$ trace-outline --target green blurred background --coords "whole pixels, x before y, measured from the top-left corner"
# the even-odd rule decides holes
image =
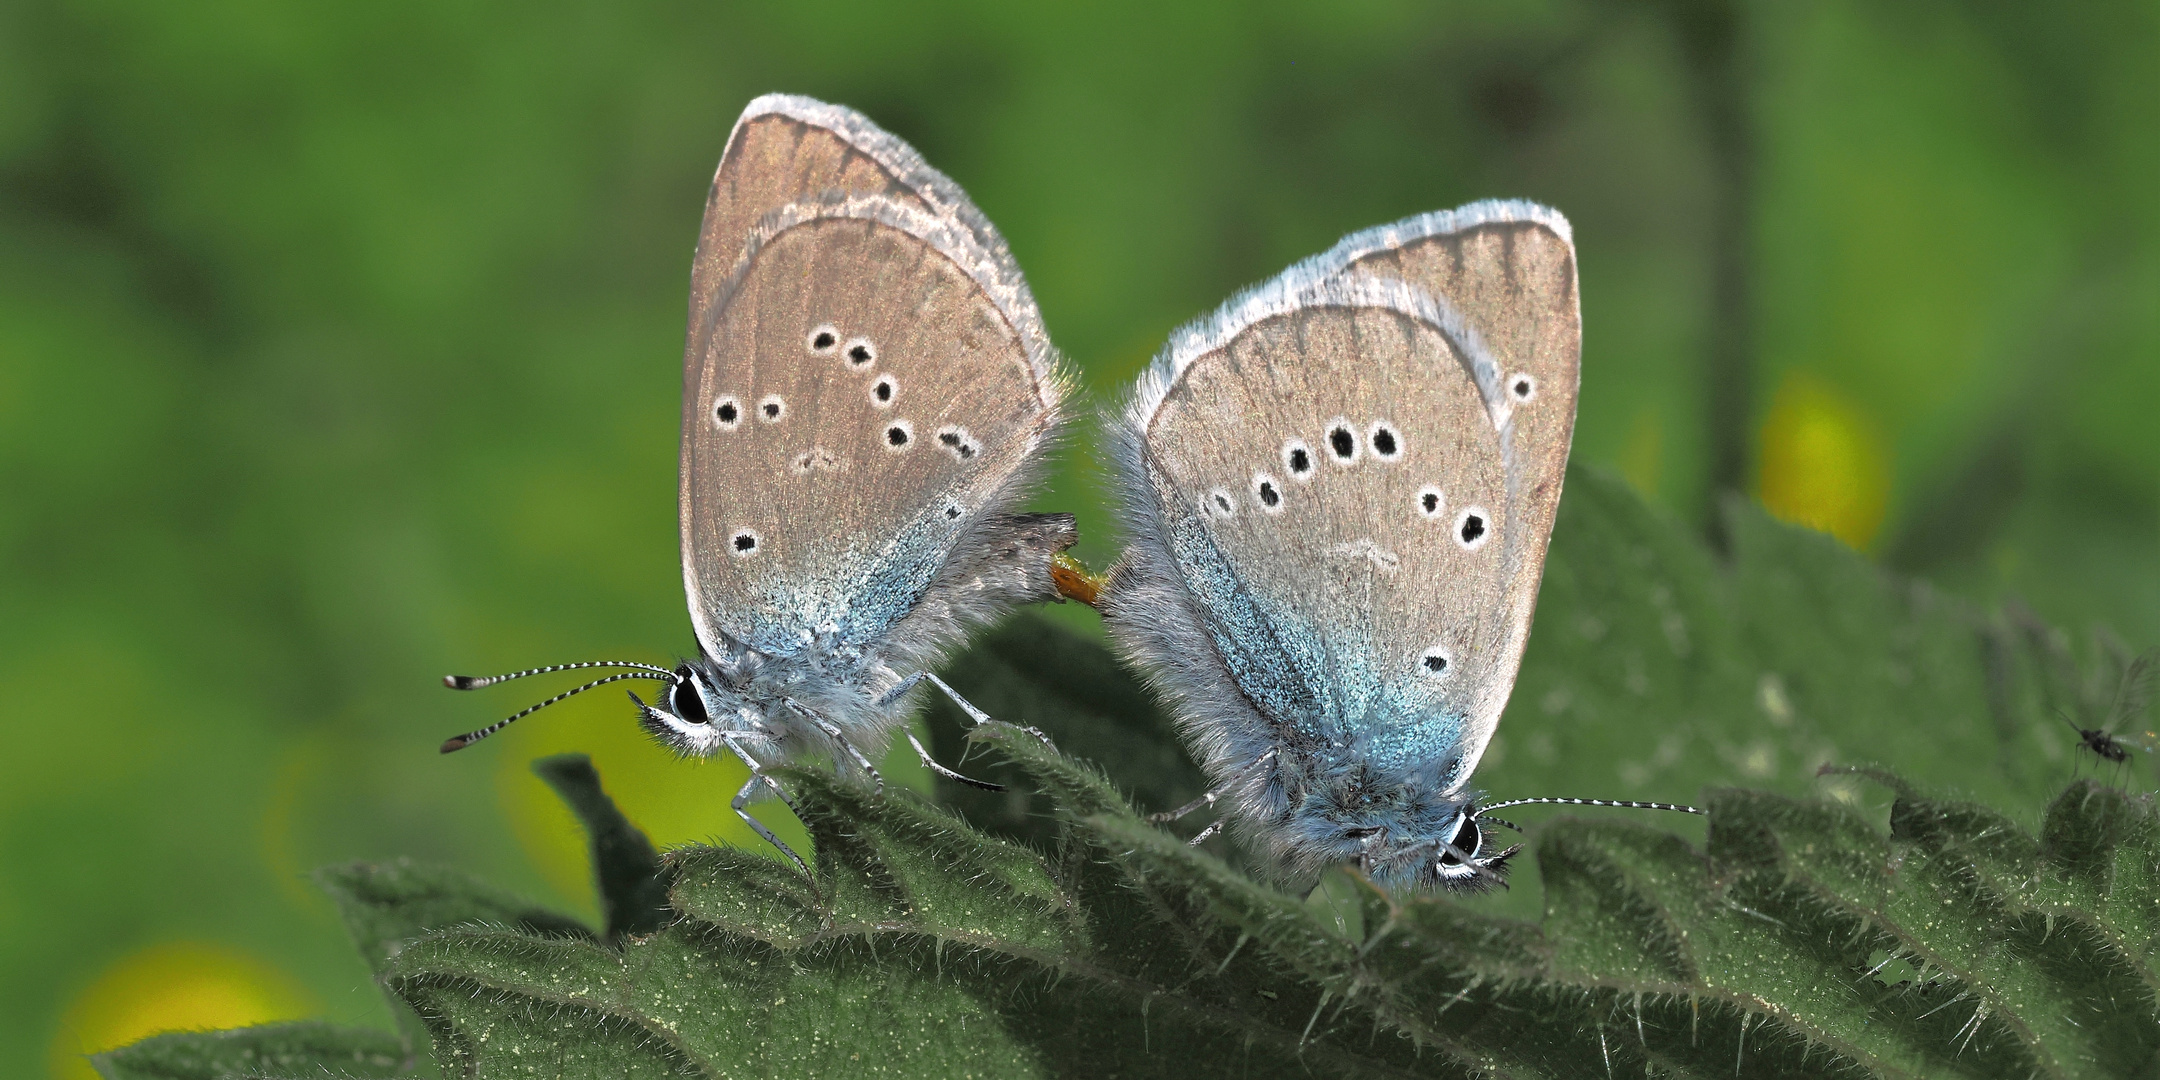
[[[524,766],[541,753],[581,748],[660,843],[731,837],[726,766],[682,766],[635,734],[619,696],[591,694],[461,756],[437,757],[435,743],[525,703],[530,694],[448,695],[438,675],[601,657],[661,660],[691,647],[676,564],[674,477],[684,285],[704,192],[734,116],[751,96],[779,88],[858,106],[960,181],[1007,236],[1094,402],[1114,394],[1173,326],[1352,229],[1485,196],[1526,196],[1561,207],[1577,226],[1587,335],[1577,459],[1609,466],[1681,519],[1707,524],[1718,491],[1743,490],[1896,568],[1981,600],[2020,597],[2053,622],[2160,642],[2160,199],[2160,5],[2111,0],[2064,8],[1998,0],[1275,4],[313,4],[20,0],[0,8],[0,920],[0,1074],[81,1075],[76,1056],[157,1029],[310,1014],[381,1023],[379,998],[305,871],[336,860],[404,855],[455,862],[554,903],[591,911],[576,833]],[[1078,443],[1045,504],[1081,511],[1089,560],[1114,554],[1086,441]]]

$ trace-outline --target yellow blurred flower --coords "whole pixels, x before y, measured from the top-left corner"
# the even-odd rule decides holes
[[[54,1080],[98,1080],[85,1055],[117,1048],[164,1031],[222,1029],[309,1017],[321,1011],[312,994],[283,972],[231,947],[199,942],[170,942],[143,949],[115,963],[71,1004],[51,1045],[49,1059]]]
[[[1771,513],[1781,519],[1827,532],[1857,549],[1865,549],[1878,534],[1886,514],[1890,485],[1890,460],[1878,427],[1857,402],[1820,378],[1795,370],[1780,385],[1762,429],[1759,486],[1760,498]]]

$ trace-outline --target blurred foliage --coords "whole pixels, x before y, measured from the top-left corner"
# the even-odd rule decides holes
[[[262,967],[249,986],[297,985],[345,1024],[384,1020],[303,873],[324,862],[414,854],[592,913],[574,825],[525,766],[543,753],[584,750],[659,846],[740,836],[724,806],[732,765],[683,766],[639,738],[621,701],[594,694],[446,760],[435,743],[526,702],[440,693],[435,675],[609,656],[657,661],[691,645],[680,609],[673,500],[683,286],[702,196],[733,116],[755,93],[783,88],[861,107],[963,183],[1011,240],[1058,338],[1099,400],[1117,390],[1172,326],[1352,229],[1493,194],[1546,200],[1577,223],[1587,334],[1578,459],[1609,465],[1686,521],[1720,514],[1712,477],[1753,477],[1780,514],[1822,525],[1955,595],[2021,598],[2081,651],[2097,623],[2140,645],[2160,638],[2160,452],[2145,414],[2160,395],[2160,205],[2147,196],[2160,154],[2160,8],[2115,0],[2059,10],[1998,1],[1600,4],[859,5],[144,4],[26,0],[0,8],[0,702],[0,1072],[19,1075],[162,1025],[276,1019],[236,1004],[216,1019],[102,996],[103,974],[178,942]],[[1727,755],[1686,724],[1643,723],[1644,757],[1570,763],[1594,711],[1564,678],[1566,621],[1541,618],[1492,781],[1758,782],[1759,754]],[[1084,440],[1044,501],[1080,513],[1089,560],[1116,551]],[[1893,764],[1980,721],[1961,712],[1824,744]],[[1841,673],[1785,673],[1756,699],[1832,714]],[[2037,785],[2069,770],[2062,731],[2010,753]]]

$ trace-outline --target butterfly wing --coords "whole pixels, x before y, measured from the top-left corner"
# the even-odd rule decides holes
[[[1218,773],[1234,769],[1283,739],[1443,792],[1459,788],[1476,764],[1510,693],[1527,634],[1572,424],[1576,363],[1572,255],[1564,262],[1569,313],[1561,330],[1523,328],[1506,289],[1552,288],[1552,269],[1520,262],[1508,249],[1549,256],[1546,227],[1531,244],[1426,231],[1414,246],[1379,243],[1349,259],[1326,255],[1296,267],[1176,336],[1143,382],[1118,431],[1129,499],[1140,533],[1131,571],[1112,583],[1111,628],[1184,699],[1189,722]],[[1422,282],[1461,289],[1469,306],[1381,272],[1439,263],[1455,276],[1420,274]],[[1226,693],[1254,705],[1256,716],[1201,703]],[[1192,661],[1196,636],[1219,660],[1219,673]],[[1530,394],[1511,393],[1515,373],[1531,375]]]
[[[731,639],[774,655],[794,655],[814,643],[859,647],[875,641],[913,608],[960,546],[1010,509],[1055,421],[1060,384],[1038,313],[1010,256],[958,189],[858,114],[828,106],[761,112],[755,102],[729,144],[701,235],[685,369],[681,507],[686,589],[701,645],[718,655]],[[711,254],[732,243],[736,253],[724,275]]]

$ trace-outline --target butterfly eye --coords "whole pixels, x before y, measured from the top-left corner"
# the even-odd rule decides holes
[[[1532,401],[1536,395],[1537,386],[1535,378],[1527,373],[1519,372],[1509,378],[1508,385],[1508,392],[1517,403],[1526,403]]]
[[[699,724],[710,724],[710,717],[700,694],[694,683],[693,678],[679,675],[669,690],[669,709],[676,717],[688,723]]]
[[[1482,839],[1481,832],[1474,817],[1466,813],[1459,816],[1449,840],[1453,848],[1474,859],[1479,852]],[[1454,851],[1442,847],[1438,862],[1444,867],[1455,867],[1463,865],[1463,860],[1455,855]]]

